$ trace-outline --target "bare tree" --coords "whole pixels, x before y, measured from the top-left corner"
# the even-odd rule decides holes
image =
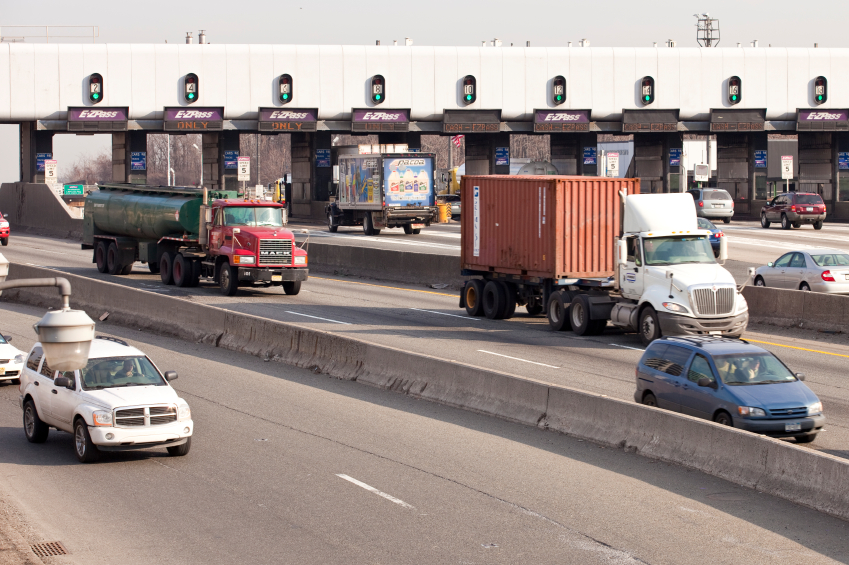
[[[81,181],[84,184],[93,184],[99,182],[110,182],[112,179],[112,159],[110,151],[104,151],[98,154],[81,156],[77,160],[71,167],[64,172],[60,168],[60,183],[64,183]]]

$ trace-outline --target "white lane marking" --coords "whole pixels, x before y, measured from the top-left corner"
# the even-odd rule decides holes
[[[391,238],[384,238],[372,239],[357,235],[350,234],[335,234],[320,232],[312,232],[309,237],[341,238],[350,240],[355,239],[358,243],[363,244],[377,245],[386,243],[390,244],[432,248],[439,249],[443,249],[460,250],[460,245],[452,245],[415,240],[407,241]],[[297,237],[307,237],[296,234]]]
[[[498,356],[510,359],[524,362],[546,367],[553,368],[561,368],[559,367],[545,364],[524,359],[509,356],[488,351],[484,350],[479,350],[477,351]]]
[[[435,311],[426,310],[414,308],[408,308],[412,310],[447,316],[455,317],[467,320],[474,321],[479,321],[479,318],[475,318],[468,316],[457,315],[444,313]]]
[[[345,322],[314,316],[308,315],[291,311],[284,311],[287,313],[300,316],[312,318],[339,324],[347,325],[351,325],[353,324]]]
[[[622,348],[624,348],[639,351],[646,351],[643,349],[636,348],[634,347],[626,346],[618,344],[610,344],[610,345]]]
[[[837,246],[812,245],[800,243],[775,241],[744,238],[736,236],[728,236],[729,244],[737,244],[776,248],[783,248],[796,250],[807,249],[833,249]]]
[[[413,506],[403,501],[388,494],[378,490],[373,487],[344,474],[337,474],[336,476],[352,483],[366,490],[378,495],[407,509],[416,509]]]

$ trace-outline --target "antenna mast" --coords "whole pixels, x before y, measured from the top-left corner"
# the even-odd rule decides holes
[[[700,47],[716,47],[720,41],[720,35],[719,20],[716,18],[711,18],[707,12],[702,14],[693,14],[697,19],[697,41]]]

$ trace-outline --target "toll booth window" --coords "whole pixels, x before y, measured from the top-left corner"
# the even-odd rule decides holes
[[[225,226],[269,227],[283,227],[282,208],[240,206],[238,207],[226,207],[224,211]]]

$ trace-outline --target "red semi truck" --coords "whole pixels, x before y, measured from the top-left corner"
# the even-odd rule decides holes
[[[258,284],[283,287],[286,294],[295,295],[308,275],[306,251],[296,246],[294,234],[285,227],[284,205],[278,203],[237,198],[236,193],[184,187],[159,187],[125,184],[104,184],[85,199],[83,248],[93,249],[93,260],[99,271],[116,275],[129,274],[135,261],[147,262],[151,272],[160,274],[163,284],[185,287],[197,286],[202,277],[218,284],[224,295],[234,295],[240,286]]]

